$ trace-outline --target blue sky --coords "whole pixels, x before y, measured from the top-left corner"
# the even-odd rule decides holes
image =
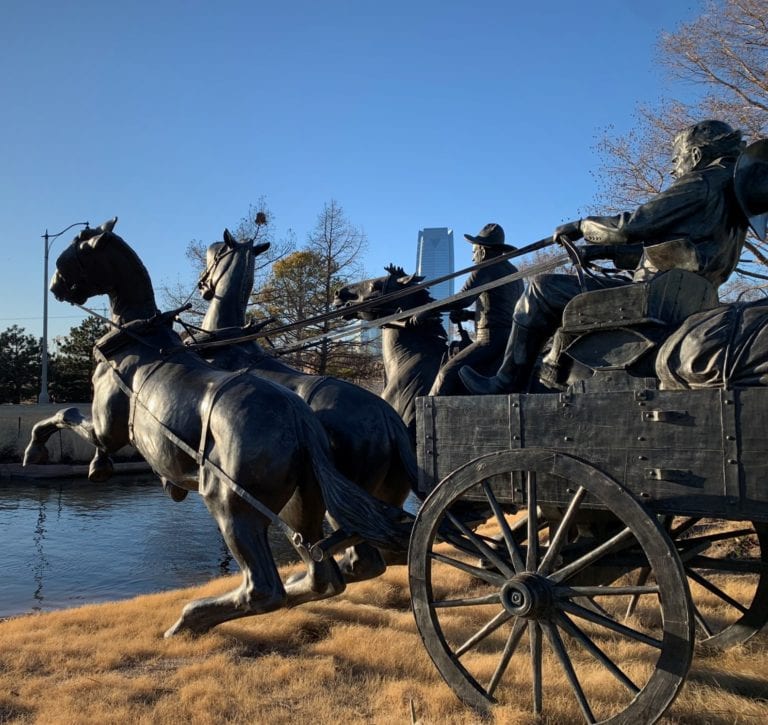
[[[577,217],[594,198],[595,140],[603,128],[629,129],[636,103],[693,91],[673,87],[656,60],[657,35],[700,13],[699,0],[595,0],[519,3],[508,0],[355,0],[231,0],[221,3],[172,0],[97,1],[5,0],[0,28],[0,149],[0,263],[4,272],[0,311],[0,331],[15,323],[38,336],[42,333],[43,235],[84,219],[95,225],[117,214],[119,232],[141,255],[157,288],[180,282],[191,290],[192,276],[183,252],[190,239],[219,240],[224,226],[234,227],[258,198],[266,195],[278,236],[290,227],[302,243],[326,201],[337,199],[351,222],[363,228],[370,241],[364,267],[374,276],[390,261],[413,271],[417,232],[422,227],[447,226],[455,230],[457,266],[471,264],[471,248],[462,238],[492,220],[504,225],[508,241],[521,245],[548,235],[557,224]],[[84,317],[78,309],[49,299],[49,337],[65,333]],[[50,266],[71,238],[70,232],[52,245]]]

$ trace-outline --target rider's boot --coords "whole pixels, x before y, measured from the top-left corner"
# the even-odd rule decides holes
[[[513,322],[502,364],[496,374],[490,377],[482,376],[468,366],[464,366],[458,371],[464,385],[472,394],[505,394],[525,391],[527,387],[532,370],[541,348],[546,338],[538,330]]]

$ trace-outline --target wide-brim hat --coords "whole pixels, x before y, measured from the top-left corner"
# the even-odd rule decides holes
[[[740,206],[753,230],[760,240],[764,240],[768,223],[768,139],[763,139],[749,145],[740,155],[737,161],[734,172],[734,190]]]
[[[505,251],[513,251],[517,249],[515,246],[505,244],[505,237],[503,228],[499,224],[493,223],[487,223],[476,236],[464,234],[465,239],[473,244]]]

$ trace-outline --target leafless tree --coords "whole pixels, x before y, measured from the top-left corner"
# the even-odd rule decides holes
[[[362,275],[361,255],[367,249],[367,238],[364,231],[351,223],[344,213],[342,206],[336,201],[332,199],[325,203],[314,228],[308,235],[308,250],[317,256],[322,266],[322,305],[324,313],[331,311],[334,295],[340,281]],[[325,374],[334,346],[328,339],[321,341],[318,352],[317,370],[319,374]],[[326,334],[333,326],[332,321],[325,321],[321,327]]]

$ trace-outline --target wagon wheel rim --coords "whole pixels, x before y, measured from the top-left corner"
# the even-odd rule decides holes
[[[542,714],[553,689],[543,679],[556,666],[577,710],[586,722],[653,722],[666,710],[684,682],[692,656],[694,620],[684,570],[670,539],[656,519],[622,486],[592,466],[574,457],[546,450],[526,449],[495,453],[475,459],[448,476],[429,496],[416,517],[409,552],[409,577],[417,626],[427,651],[443,677],[462,701],[483,712],[496,702],[520,702],[520,684],[510,682],[522,671],[519,662],[531,669],[525,685],[534,715]],[[654,573],[653,584],[634,586],[622,583],[594,586],[573,584],[581,573],[636,542]],[[584,502],[608,504],[621,523],[609,541],[594,542],[566,559],[568,535]],[[562,520],[545,543],[538,532],[537,475],[555,475],[571,483]],[[491,478],[513,472],[525,472],[527,530],[521,540],[510,534],[511,527]],[[501,534],[501,546],[482,530],[469,530],[449,509],[471,489],[480,490]],[[586,662],[609,676],[621,693],[619,710],[594,696],[594,688],[582,679]],[[640,594],[646,610],[661,611],[656,625],[624,623],[615,605],[634,594]],[[641,647],[643,659],[656,663],[637,682],[614,660],[626,641]],[[478,583],[470,591],[438,581],[437,569]],[[454,611],[472,623],[464,630],[450,618]],[[608,602],[613,611],[585,605],[586,601]],[[465,558],[473,554],[486,562],[484,567]]]

